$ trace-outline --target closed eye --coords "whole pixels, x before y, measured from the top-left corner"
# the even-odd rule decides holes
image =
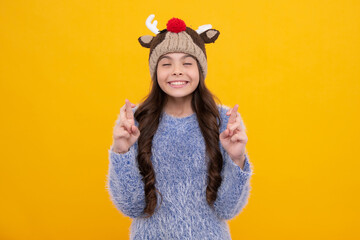
[[[192,65],[192,63],[184,63],[184,65]]]

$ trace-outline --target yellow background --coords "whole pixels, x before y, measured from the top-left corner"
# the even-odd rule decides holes
[[[112,142],[112,129],[120,109],[126,98],[136,104],[149,92],[150,78],[147,60],[150,49],[142,48],[137,39],[143,35],[153,35],[144,24],[148,14],[154,13],[160,30],[164,29],[168,20],[173,17],[181,18],[194,29],[203,24],[210,24],[221,33],[216,42],[207,45],[208,65],[207,87],[227,106],[239,105],[239,111],[246,125],[248,138],[247,150],[254,167],[249,203],[237,217],[229,221],[232,239],[360,239],[359,159],[360,57],[360,2],[355,0],[317,1],[312,0],[198,1],[100,1],[88,0],[48,1],[2,0],[0,4],[0,100],[1,107],[0,198],[0,240],[115,239],[128,239],[130,220],[119,212],[112,203],[105,187],[108,164],[108,150]]]

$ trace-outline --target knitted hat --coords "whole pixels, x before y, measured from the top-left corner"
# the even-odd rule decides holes
[[[212,28],[210,24],[200,26],[195,32],[192,28],[186,26],[185,22],[181,19],[175,18],[170,19],[167,24],[167,28],[160,31],[156,28],[157,21],[151,22],[155,16],[152,13],[147,19],[145,23],[146,25],[156,36],[146,35],[139,37],[138,40],[143,47],[150,48],[149,61],[149,65],[151,77],[153,77],[157,63],[160,57],[165,54],[175,52],[180,52],[189,54],[195,57],[199,62],[205,79],[207,72],[207,59],[205,47],[205,43],[213,43],[218,37],[220,33],[218,30]]]

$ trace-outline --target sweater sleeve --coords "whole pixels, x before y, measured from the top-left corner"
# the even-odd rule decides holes
[[[144,184],[142,180],[142,176],[139,171],[136,159],[137,155],[137,142],[132,146],[131,146],[128,152],[122,154],[112,151],[112,147],[108,150],[109,156],[109,166],[106,187],[109,192],[111,200],[118,210],[119,210],[125,215],[134,218],[141,216],[145,207]]]
[[[251,188],[250,183],[251,175],[253,174],[252,167],[251,163],[250,163],[248,154],[245,154],[244,168],[242,169],[237,165],[235,164],[221,144],[220,142],[220,151],[221,151],[223,158],[223,168],[221,173],[222,179],[221,185],[218,190],[217,200],[214,203],[214,207],[215,211],[219,218],[226,219],[231,219],[238,215],[248,202],[249,195]],[[227,109],[220,109],[222,110],[221,114],[223,118],[222,124],[220,128],[220,133],[226,129],[227,123],[229,116],[226,116]]]
[[[222,177],[223,179],[221,185],[218,190],[217,198],[214,204],[214,208],[218,216],[223,219],[231,219],[238,215],[248,202],[250,187],[250,180],[252,173],[248,156],[246,153],[245,158],[245,164],[243,170],[237,165],[233,162],[227,153],[223,153],[224,164],[223,165]]]

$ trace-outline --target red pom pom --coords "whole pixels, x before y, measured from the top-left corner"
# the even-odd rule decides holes
[[[167,30],[172,32],[177,33],[183,31],[187,30],[186,29],[186,25],[184,21],[180,19],[176,18],[173,18],[169,20],[167,24]]]

